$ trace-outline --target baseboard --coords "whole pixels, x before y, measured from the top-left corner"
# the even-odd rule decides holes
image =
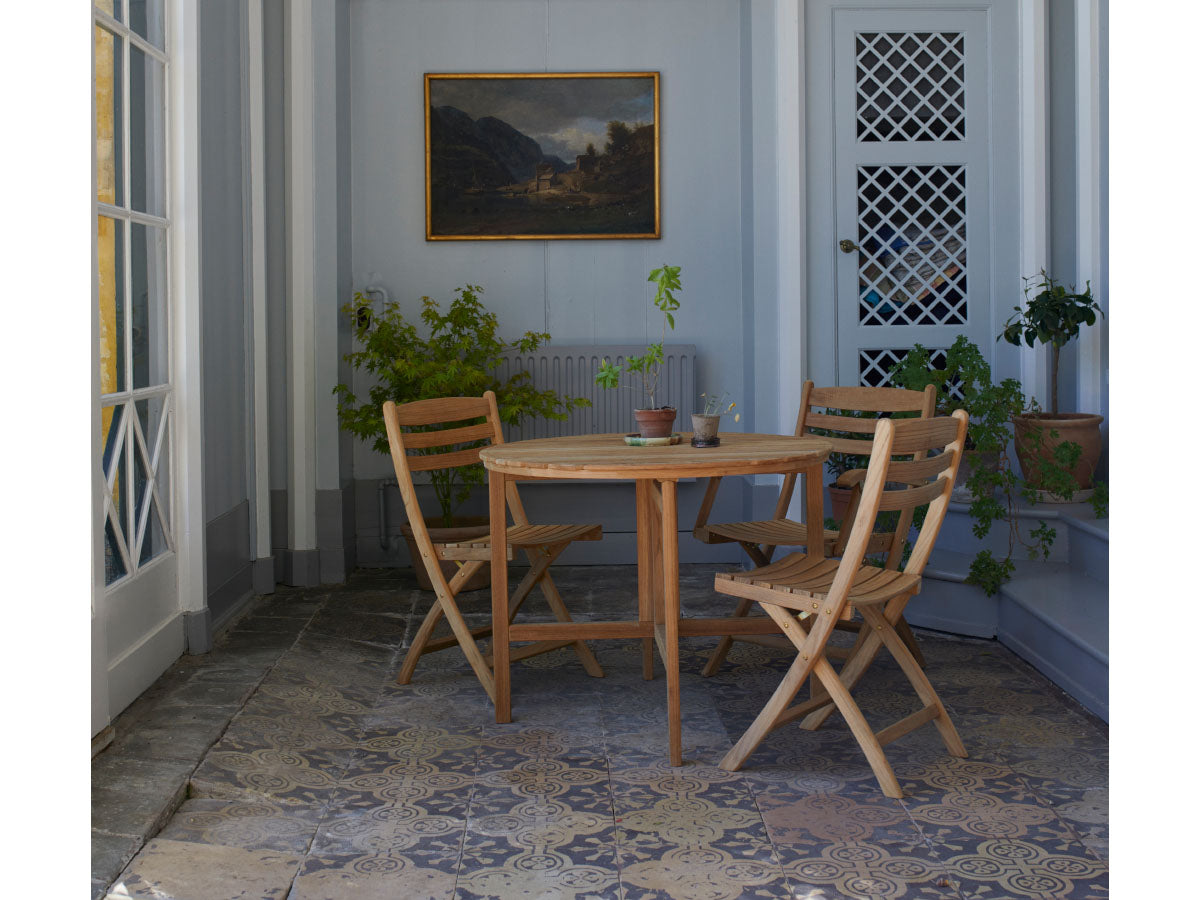
[[[122,711],[161,676],[186,650],[183,616],[181,612],[164,621],[108,666],[109,706],[110,713],[114,717]]]

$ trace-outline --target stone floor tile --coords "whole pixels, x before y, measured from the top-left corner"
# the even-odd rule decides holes
[[[689,900],[694,897],[716,900],[780,900],[793,897],[775,850],[766,842],[729,842],[720,847],[706,846],[683,846],[645,841],[632,845],[620,839],[620,865],[623,893],[626,900]]]
[[[438,867],[437,856],[377,856],[373,855],[339,856],[312,854],[305,858],[303,867],[288,896],[288,900],[424,900],[453,900],[456,874]]]
[[[497,815],[472,820],[464,841],[456,897],[465,900],[488,898],[503,900],[518,897],[601,899],[620,900],[616,836],[611,816],[572,811],[548,821],[529,822],[518,816]]]
[[[777,851],[789,882],[791,896],[799,898],[860,898],[874,900],[960,900],[956,884],[943,864],[923,844],[898,841],[818,841],[777,847]]]
[[[157,839],[148,843],[110,889],[109,900],[162,900],[169,897],[173,900],[226,900],[285,900],[302,860],[301,855],[265,850],[255,850]]]
[[[271,617],[308,619],[323,605],[331,592],[324,592],[313,594],[277,590],[275,594],[262,598],[250,614],[254,617]]]
[[[1090,900],[1108,897],[1108,866],[1098,860],[1080,844],[1068,842],[1048,842],[1026,839],[989,839],[933,844],[933,850],[950,875],[964,900],[978,900],[1001,897],[1017,900]]]
[[[348,754],[340,752],[336,754],[317,750],[263,749],[244,752],[224,748],[219,743],[207,756],[191,777],[190,792],[193,797],[221,799],[240,799],[263,798],[289,804],[326,805],[344,772]]]
[[[262,800],[241,800],[191,799],[183,803],[159,835],[160,839],[235,847],[251,850],[271,850],[300,854],[307,852],[325,811],[321,806],[284,805]]]
[[[150,713],[133,728],[119,729],[115,740],[105,753],[141,759],[175,760],[194,763],[220,738],[231,720],[229,710],[206,707],[178,708],[168,707],[157,709]]]
[[[788,785],[767,784],[755,790],[754,796],[770,838],[777,846],[794,844],[884,842],[915,844],[923,842],[921,833],[900,801],[886,797],[874,786],[855,786],[832,792],[798,790]]]
[[[410,621],[406,615],[367,614],[340,608],[334,603],[328,603],[308,622],[307,633],[334,637],[390,647],[399,647],[404,640]]]
[[[109,834],[93,829],[91,836],[91,874],[93,882],[103,882],[104,886],[112,882],[134,856],[143,844],[142,838],[137,836]]]
[[[112,755],[105,752],[92,763],[92,827],[107,833],[149,837],[155,833],[179,804],[186,792],[188,779],[193,763],[189,761],[142,759]]]
[[[461,850],[466,824],[466,804],[453,815],[429,813],[411,802],[362,808],[345,807],[330,809],[312,844],[312,853],[322,856],[374,856],[435,857],[451,872]]]

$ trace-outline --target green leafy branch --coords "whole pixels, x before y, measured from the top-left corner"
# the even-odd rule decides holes
[[[607,358],[603,359],[595,377],[595,383],[605,388],[619,387],[621,374],[639,376],[643,394],[648,398],[648,408],[656,408],[655,397],[664,359],[664,348],[668,329],[673,330],[675,326],[673,312],[679,309],[680,303],[674,292],[682,289],[680,277],[681,267],[665,265],[651,272],[647,280],[658,284],[653,303],[663,314],[663,328],[661,340],[648,346],[644,354],[628,356],[623,365],[619,367]]]

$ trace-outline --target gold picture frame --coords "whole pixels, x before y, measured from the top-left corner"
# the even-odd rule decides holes
[[[538,240],[661,239],[661,127],[658,72],[566,72],[562,73],[428,73],[424,74],[426,241],[471,240]]]

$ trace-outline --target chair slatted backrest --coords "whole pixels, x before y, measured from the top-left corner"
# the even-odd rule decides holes
[[[480,451],[489,445],[504,443],[497,401],[494,392],[489,390],[480,397],[452,397],[427,399],[398,404],[387,400],[383,406],[383,415],[395,471],[410,523],[419,547],[429,542],[411,473],[463,467],[480,463]],[[514,482],[506,485],[507,504],[515,524],[529,524]],[[447,427],[413,431],[404,429],[424,429],[439,425]],[[473,421],[481,418],[485,420],[481,423]]]
[[[878,512],[882,510],[903,510],[910,515],[919,506],[930,504],[905,570],[906,575],[921,575],[943,523],[966,438],[967,414],[957,409],[951,416],[927,419],[881,420],[876,429],[859,505],[838,571],[830,588],[829,601],[839,616],[844,607],[854,576],[862,564]]]
[[[833,444],[831,453],[868,457],[871,452],[871,438],[885,413],[889,417],[899,413],[914,414],[923,419],[933,418],[936,406],[937,392],[935,385],[928,385],[923,391],[883,387],[851,386],[815,387],[812,380],[804,382],[795,432],[796,436],[822,436]],[[889,568],[899,567],[906,536],[911,522],[911,514],[901,514],[895,530],[886,563]],[[775,519],[783,518],[790,503],[796,475],[785,476],[784,485],[776,508]],[[844,548],[847,523],[843,523],[843,536],[838,542],[837,550]],[[848,519],[856,513],[858,507],[852,506],[847,515]],[[873,413],[869,416],[844,415],[848,413]],[[849,437],[844,434],[859,435],[863,437]]]

